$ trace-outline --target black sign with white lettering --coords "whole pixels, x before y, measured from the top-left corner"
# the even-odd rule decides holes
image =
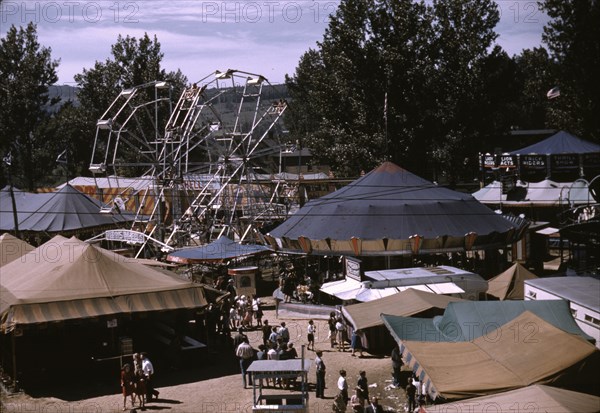
[[[558,154],[554,155],[551,155],[552,168],[557,170],[576,169],[579,167],[579,160],[577,154]]]
[[[523,169],[534,170],[546,169],[546,155],[521,155],[521,166]]]
[[[589,153],[583,154],[583,166],[586,167],[600,167],[600,153],[596,152],[597,153]]]

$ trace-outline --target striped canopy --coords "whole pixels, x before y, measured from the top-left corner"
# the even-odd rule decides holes
[[[563,378],[571,382],[591,380],[590,373],[596,373],[598,352],[595,346],[578,336],[562,331],[531,312],[526,311],[518,317],[485,335],[470,341],[450,342],[400,341],[400,347],[404,361],[415,373],[424,384],[427,392],[434,401],[439,397],[447,400],[458,399],[487,395],[516,389],[535,384],[547,384]]]
[[[22,257],[4,266],[0,275],[0,285],[3,297],[0,309],[0,330],[8,333],[18,326],[49,322],[140,312],[198,308],[208,305],[204,286],[180,278],[172,272],[143,265],[107,250],[83,242],[74,238],[69,239],[58,236]]]

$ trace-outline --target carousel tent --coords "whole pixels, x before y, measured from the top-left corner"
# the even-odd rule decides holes
[[[206,262],[221,262],[233,259],[263,254],[273,252],[270,248],[261,245],[241,244],[234,241],[225,236],[221,236],[216,240],[204,246],[183,249],[170,253],[167,257],[168,261],[187,264]]]
[[[541,141],[529,146],[510,152],[510,154],[516,155],[539,154],[582,154],[587,153],[600,152],[600,145],[584,140],[565,131],[559,131],[559,132]]]
[[[354,256],[375,255],[395,255],[491,248],[505,245],[520,237],[522,227],[496,214],[471,196],[440,187],[413,174],[390,162],[386,163],[346,186],[330,194],[309,202],[296,213],[265,237],[274,248],[317,254],[349,254]]]
[[[581,330],[573,318],[567,300],[538,300],[534,301],[473,301],[449,302],[443,315],[430,318],[420,318],[396,316],[385,314],[380,314],[383,321],[393,336],[398,340],[406,340],[436,342],[463,342],[490,335],[495,336],[494,330],[503,325],[517,318],[525,312],[529,311],[557,328],[570,334],[576,335],[593,343],[594,339]]]
[[[111,227],[121,223],[133,221],[136,216],[126,213],[102,213],[103,203],[77,190],[70,185],[66,185],[56,192],[44,194],[45,202],[40,206],[30,212],[26,218],[19,222],[20,231],[45,232],[50,233],[75,231],[99,227]]]
[[[34,194],[26,192],[17,188],[13,188],[13,193],[16,209],[17,223],[19,223],[28,217],[28,215],[39,208],[50,199],[51,194],[47,193]],[[15,231],[14,219],[15,215],[9,186],[0,190],[0,231]]]
[[[3,298],[0,329],[4,332],[9,332],[17,327],[42,323],[141,312],[200,308],[207,304],[204,286],[181,279],[174,273],[132,262],[128,258],[73,238],[69,239],[58,236],[22,257],[4,266],[0,274],[1,291],[10,293],[5,303]]]
[[[448,303],[462,300],[458,298],[417,290],[411,288],[387,297],[372,301],[345,306],[342,307],[342,313],[355,330],[362,330],[373,327],[383,326],[383,322],[380,316],[382,313],[391,315],[408,317],[423,313],[433,309],[443,310],[447,307]]]
[[[463,401],[430,406],[426,408],[427,413],[488,411],[501,412],[521,411],[525,412],[529,411],[559,413],[595,413],[600,411],[600,397],[584,393],[543,385],[533,385],[522,388],[493,395],[473,398]]]
[[[18,259],[35,248],[26,242],[19,239],[7,233],[0,235],[0,267],[1,267],[8,263]]]
[[[500,274],[488,280],[488,289],[487,293],[501,300],[511,299],[514,300],[524,300],[524,281],[526,280],[539,278],[537,276],[518,263],[516,263]]]
[[[19,227],[19,231],[57,233],[74,232],[92,228],[113,227],[123,223],[133,221],[135,216],[126,212],[101,212],[104,206],[101,202],[77,190],[70,185],[66,185],[56,192],[50,193],[32,193],[20,192],[15,196]],[[13,210],[10,196],[6,191],[0,198],[2,210],[2,230],[14,230]]]
[[[598,366],[599,352],[593,345],[578,336],[562,331],[531,312],[527,311],[511,321],[503,325],[497,330],[470,341],[456,342],[402,341],[400,346],[405,363],[420,377],[426,388],[428,394],[434,399],[440,397],[448,400],[482,396],[516,389],[535,384],[567,384],[574,386],[590,387],[594,380]]]

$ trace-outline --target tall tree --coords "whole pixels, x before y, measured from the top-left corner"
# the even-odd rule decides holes
[[[600,2],[593,0],[563,1],[558,0],[544,0],[540,4],[551,19],[544,28],[543,39],[557,65],[558,77],[558,84],[561,96],[553,101],[551,117],[551,126],[571,131],[600,143],[600,77],[597,72],[600,67]]]
[[[187,82],[187,78],[179,70],[175,72],[168,72],[160,66],[164,55],[161,50],[161,46],[156,36],[151,39],[147,33],[139,39],[129,36],[124,37],[119,35],[116,42],[111,48],[112,57],[103,62],[95,61],[94,68],[84,69],[82,73],[76,75],[75,79],[80,89],[78,95],[80,105],[78,112],[85,125],[81,129],[82,138],[87,142],[85,153],[80,152],[79,156],[85,156],[85,162],[89,165],[93,140],[95,135],[96,122],[109,107],[122,90],[156,81],[167,81],[172,85],[171,96],[174,98],[180,95]],[[146,95],[139,96],[140,101],[150,102],[156,97],[147,90]],[[122,155],[133,161],[138,155],[133,150]],[[150,130],[156,126],[150,122],[140,127]],[[167,112],[161,111],[158,115],[164,120],[169,116]],[[164,125],[164,121],[158,123]]]
[[[490,0],[462,0],[450,1],[434,0],[432,8],[434,16],[433,25],[435,35],[432,41],[437,51],[432,59],[435,70],[428,89],[431,99],[430,103],[436,110],[432,119],[425,124],[427,133],[435,137],[432,147],[432,156],[436,162],[448,176],[448,180],[453,180],[456,173],[464,166],[474,144],[481,136],[482,132],[479,128],[480,104],[484,89],[483,84],[482,67],[497,36],[494,29],[499,20],[499,14],[496,3]]]
[[[498,21],[497,6],[490,0],[459,0],[454,2],[436,1],[431,4],[406,0],[381,0],[370,2],[358,0],[342,0],[317,48],[302,57],[295,76],[287,80],[295,107],[305,108],[305,114],[314,114],[313,120],[302,123],[305,127],[310,123],[309,144],[317,149],[317,155],[339,172],[356,174],[362,169],[371,168],[384,159],[391,159],[418,173],[426,175],[428,171],[428,159],[433,159],[447,171],[454,170],[477,137],[478,105],[482,92],[482,67],[496,36],[493,29]],[[296,132],[297,122],[290,125],[292,133]]]
[[[45,108],[50,102],[48,87],[57,81],[56,69],[60,61],[51,58],[51,48],[41,46],[38,40],[36,24],[29,23],[26,28],[11,26],[4,38],[0,39],[0,77],[2,81],[0,88],[0,152],[5,153],[12,150],[13,160],[18,171],[15,183],[32,190],[38,177],[45,172],[38,158],[44,147],[44,140],[38,133],[38,129],[48,115]]]

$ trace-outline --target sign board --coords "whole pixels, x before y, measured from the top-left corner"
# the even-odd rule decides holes
[[[497,165],[502,168],[514,168],[516,167],[516,163],[514,158],[513,155],[510,155],[505,154],[501,155],[497,155]]]
[[[557,154],[555,155],[551,155],[551,160],[553,169],[563,169],[561,170],[570,169],[578,169],[579,165],[579,160],[577,154]]]
[[[526,169],[535,170],[546,169],[546,155],[522,155],[520,159],[521,161],[521,166]]]
[[[600,153],[596,152],[597,153],[587,153],[583,154],[583,166],[586,167],[600,167]]]
[[[106,240],[111,241],[118,241],[125,242],[133,244],[143,244],[145,241],[145,234],[136,231],[128,230],[109,230],[105,232],[105,236]]]
[[[481,155],[480,163],[483,168],[515,168],[516,164],[514,156],[509,154],[494,154],[496,155],[488,154]]]
[[[362,281],[361,272],[361,261],[355,258],[349,257],[345,257],[345,271],[347,277],[358,281]]]

